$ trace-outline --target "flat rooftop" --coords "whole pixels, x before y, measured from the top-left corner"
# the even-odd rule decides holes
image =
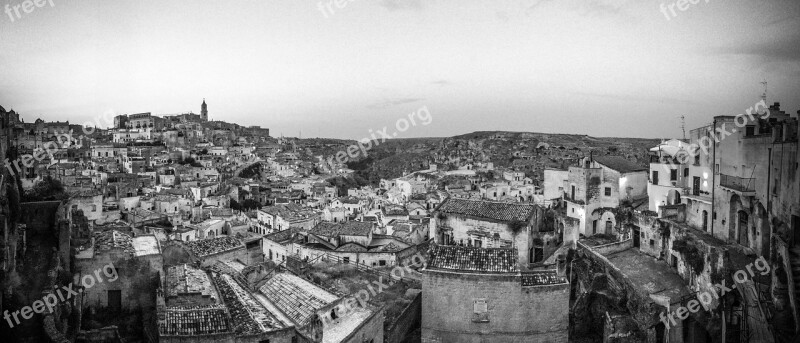
[[[137,236],[132,239],[132,244],[134,248],[135,252],[135,256],[140,257],[138,256],[156,255],[161,253],[159,249],[158,241],[156,237],[147,235],[149,236]]]
[[[625,250],[604,255],[614,266],[618,268],[629,283],[643,296],[653,296],[666,297],[672,303],[676,302],[685,296],[689,295],[691,292],[686,286],[683,279],[679,276],[675,270],[666,263],[655,259],[642,253],[636,248],[630,248]]]
[[[356,306],[344,316],[336,319],[324,328],[324,334],[322,343],[338,343],[343,341],[373,315],[373,311],[369,309],[360,306]]]

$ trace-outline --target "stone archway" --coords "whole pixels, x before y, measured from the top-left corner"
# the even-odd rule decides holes
[[[668,192],[667,199],[667,203],[668,205],[672,205],[681,204],[681,196],[679,191],[674,189]]]

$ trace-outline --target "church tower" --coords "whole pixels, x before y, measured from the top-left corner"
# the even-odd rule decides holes
[[[203,99],[203,103],[201,105],[201,120],[204,121],[208,121],[208,114],[207,105],[205,101],[205,99]]]

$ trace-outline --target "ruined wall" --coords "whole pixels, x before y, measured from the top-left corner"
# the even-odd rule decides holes
[[[384,318],[385,314],[382,307],[378,312],[373,314],[366,323],[364,323],[353,333],[342,341],[340,343],[361,343],[363,342],[384,343]]]
[[[404,342],[405,337],[420,326],[421,318],[421,306],[422,294],[420,291],[411,303],[406,306],[398,318],[392,318],[393,321],[386,333],[386,343],[400,343]]]
[[[92,259],[82,259],[76,261],[76,273],[73,278],[73,283],[85,288],[84,292],[85,298],[84,304],[89,308],[96,309],[105,309],[109,307],[109,291],[120,291],[122,310],[132,311],[144,308],[154,308],[155,294],[158,287],[160,270],[152,269],[149,260],[110,254],[99,254]],[[105,267],[111,264],[116,270],[116,280],[113,272]]]
[[[245,265],[249,264],[249,256],[247,251],[244,246],[238,248],[202,257],[201,260],[201,267],[209,267],[213,265],[218,261],[232,261],[237,260],[241,261]]]

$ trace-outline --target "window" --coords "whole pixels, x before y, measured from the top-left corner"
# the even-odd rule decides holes
[[[488,305],[486,299],[473,299],[473,315],[472,322],[489,322],[488,311]]]
[[[749,125],[748,125],[745,130],[745,135],[746,137],[750,137],[755,135],[755,126]]]
[[[544,250],[542,247],[534,247],[533,249],[534,251],[533,262],[536,263],[540,262],[544,260],[543,256]]]
[[[611,188],[609,187],[605,187],[605,196],[611,196]]]
[[[652,248],[654,245],[654,240],[652,239],[649,240],[649,244]]]
[[[386,261],[384,260],[380,260],[379,262],[379,266],[384,266],[386,265]]]
[[[684,172],[683,175],[684,177],[688,177],[689,175],[689,168],[684,168]]]
[[[121,290],[108,290],[107,292],[107,296],[108,306],[113,312],[117,312],[121,310]]]
[[[670,169],[670,180],[673,181],[677,181],[678,177],[678,171],[676,169],[672,169],[671,171]]]
[[[694,156],[694,165],[699,166],[700,164],[700,155],[698,154]]]
[[[659,185],[659,175],[658,171],[653,171],[652,174],[652,183],[657,185],[658,183]]]

